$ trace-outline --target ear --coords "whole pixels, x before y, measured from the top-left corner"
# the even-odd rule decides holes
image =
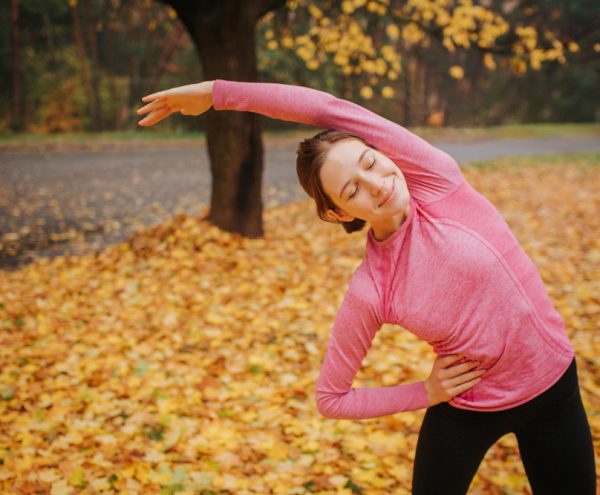
[[[326,215],[327,213],[327,216],[334,220],[336,220],[342,222],[347,222],[351,221],[355,219],[355,217],[349,215],[343,212],[337,212],[331,209],[328,209]]]

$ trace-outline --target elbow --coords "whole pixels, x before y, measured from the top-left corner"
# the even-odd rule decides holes
[[[322,402],[316,401],[318,412],[325,418],[333,419],[337,418],[335,416],[330,409],[325,406]]]
[[[316,392],[316,404],[318,412],[325,418],[334,419],[342,419],[339,412],[339,396],[330,393]]]
[[[448,167],[456,172],[458,178],[462,178],[462,172],[459,164],[455,158],[446,152],[445,154],[447,158]]]

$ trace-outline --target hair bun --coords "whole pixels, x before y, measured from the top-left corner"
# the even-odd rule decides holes
[[[366,223],[366,221],[358,218],[355,218],[355,219],[349,222],[342,222],[343,227],[346,232],[350,233],[361,230],[363,229]]]

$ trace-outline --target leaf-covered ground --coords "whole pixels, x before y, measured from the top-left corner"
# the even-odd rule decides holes
[[[315,407],[314,388],[335,312],[364,248],[364,232],[347,236],[339,227],[319,221],[309,201],[266,211],[266,238],[252,241],[221,232],[202,219],[179,216],[95,255],[41,260],[13,273],[0,272],[0,486],[3,494],[134,493],[230,494],[409,494],[416,441],[424,410],[363,421],[334,420],[321,417]],[[483,167],[463,167],[467,180],[495,204],[538,267],[576,348],[582,395],[596,442],[596,452],[600,450],[600,399],[598,392],[600,285],[600,154],[585,154],[559,157],[494,160]],[[399,327],[387,325],[378,333],[354,386],[389,385],[426,378],[434,356],[429,347]],[[469,493],[490,495],[530,493],[513,435],[505,436],[487,453]]]

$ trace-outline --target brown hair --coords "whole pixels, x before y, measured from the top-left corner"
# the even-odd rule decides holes
[[[333,223],[341,223],[347,233],[361,230],[365,225],[367,221],[357,218],[349,222],[344,222],[332,219],[326,213],[328,209],[339,211],[339,207],[334,203],[324,190],[320,177],[320,170],[333,144],[345,139],[356,139],[366,144],[364,140],[350,133],[334,130],[324,130],[310,138],[303,140],[299,145],[297,149],[296,171],[300,183],[305,192],[315,201],[318,217],[325,221]]]

